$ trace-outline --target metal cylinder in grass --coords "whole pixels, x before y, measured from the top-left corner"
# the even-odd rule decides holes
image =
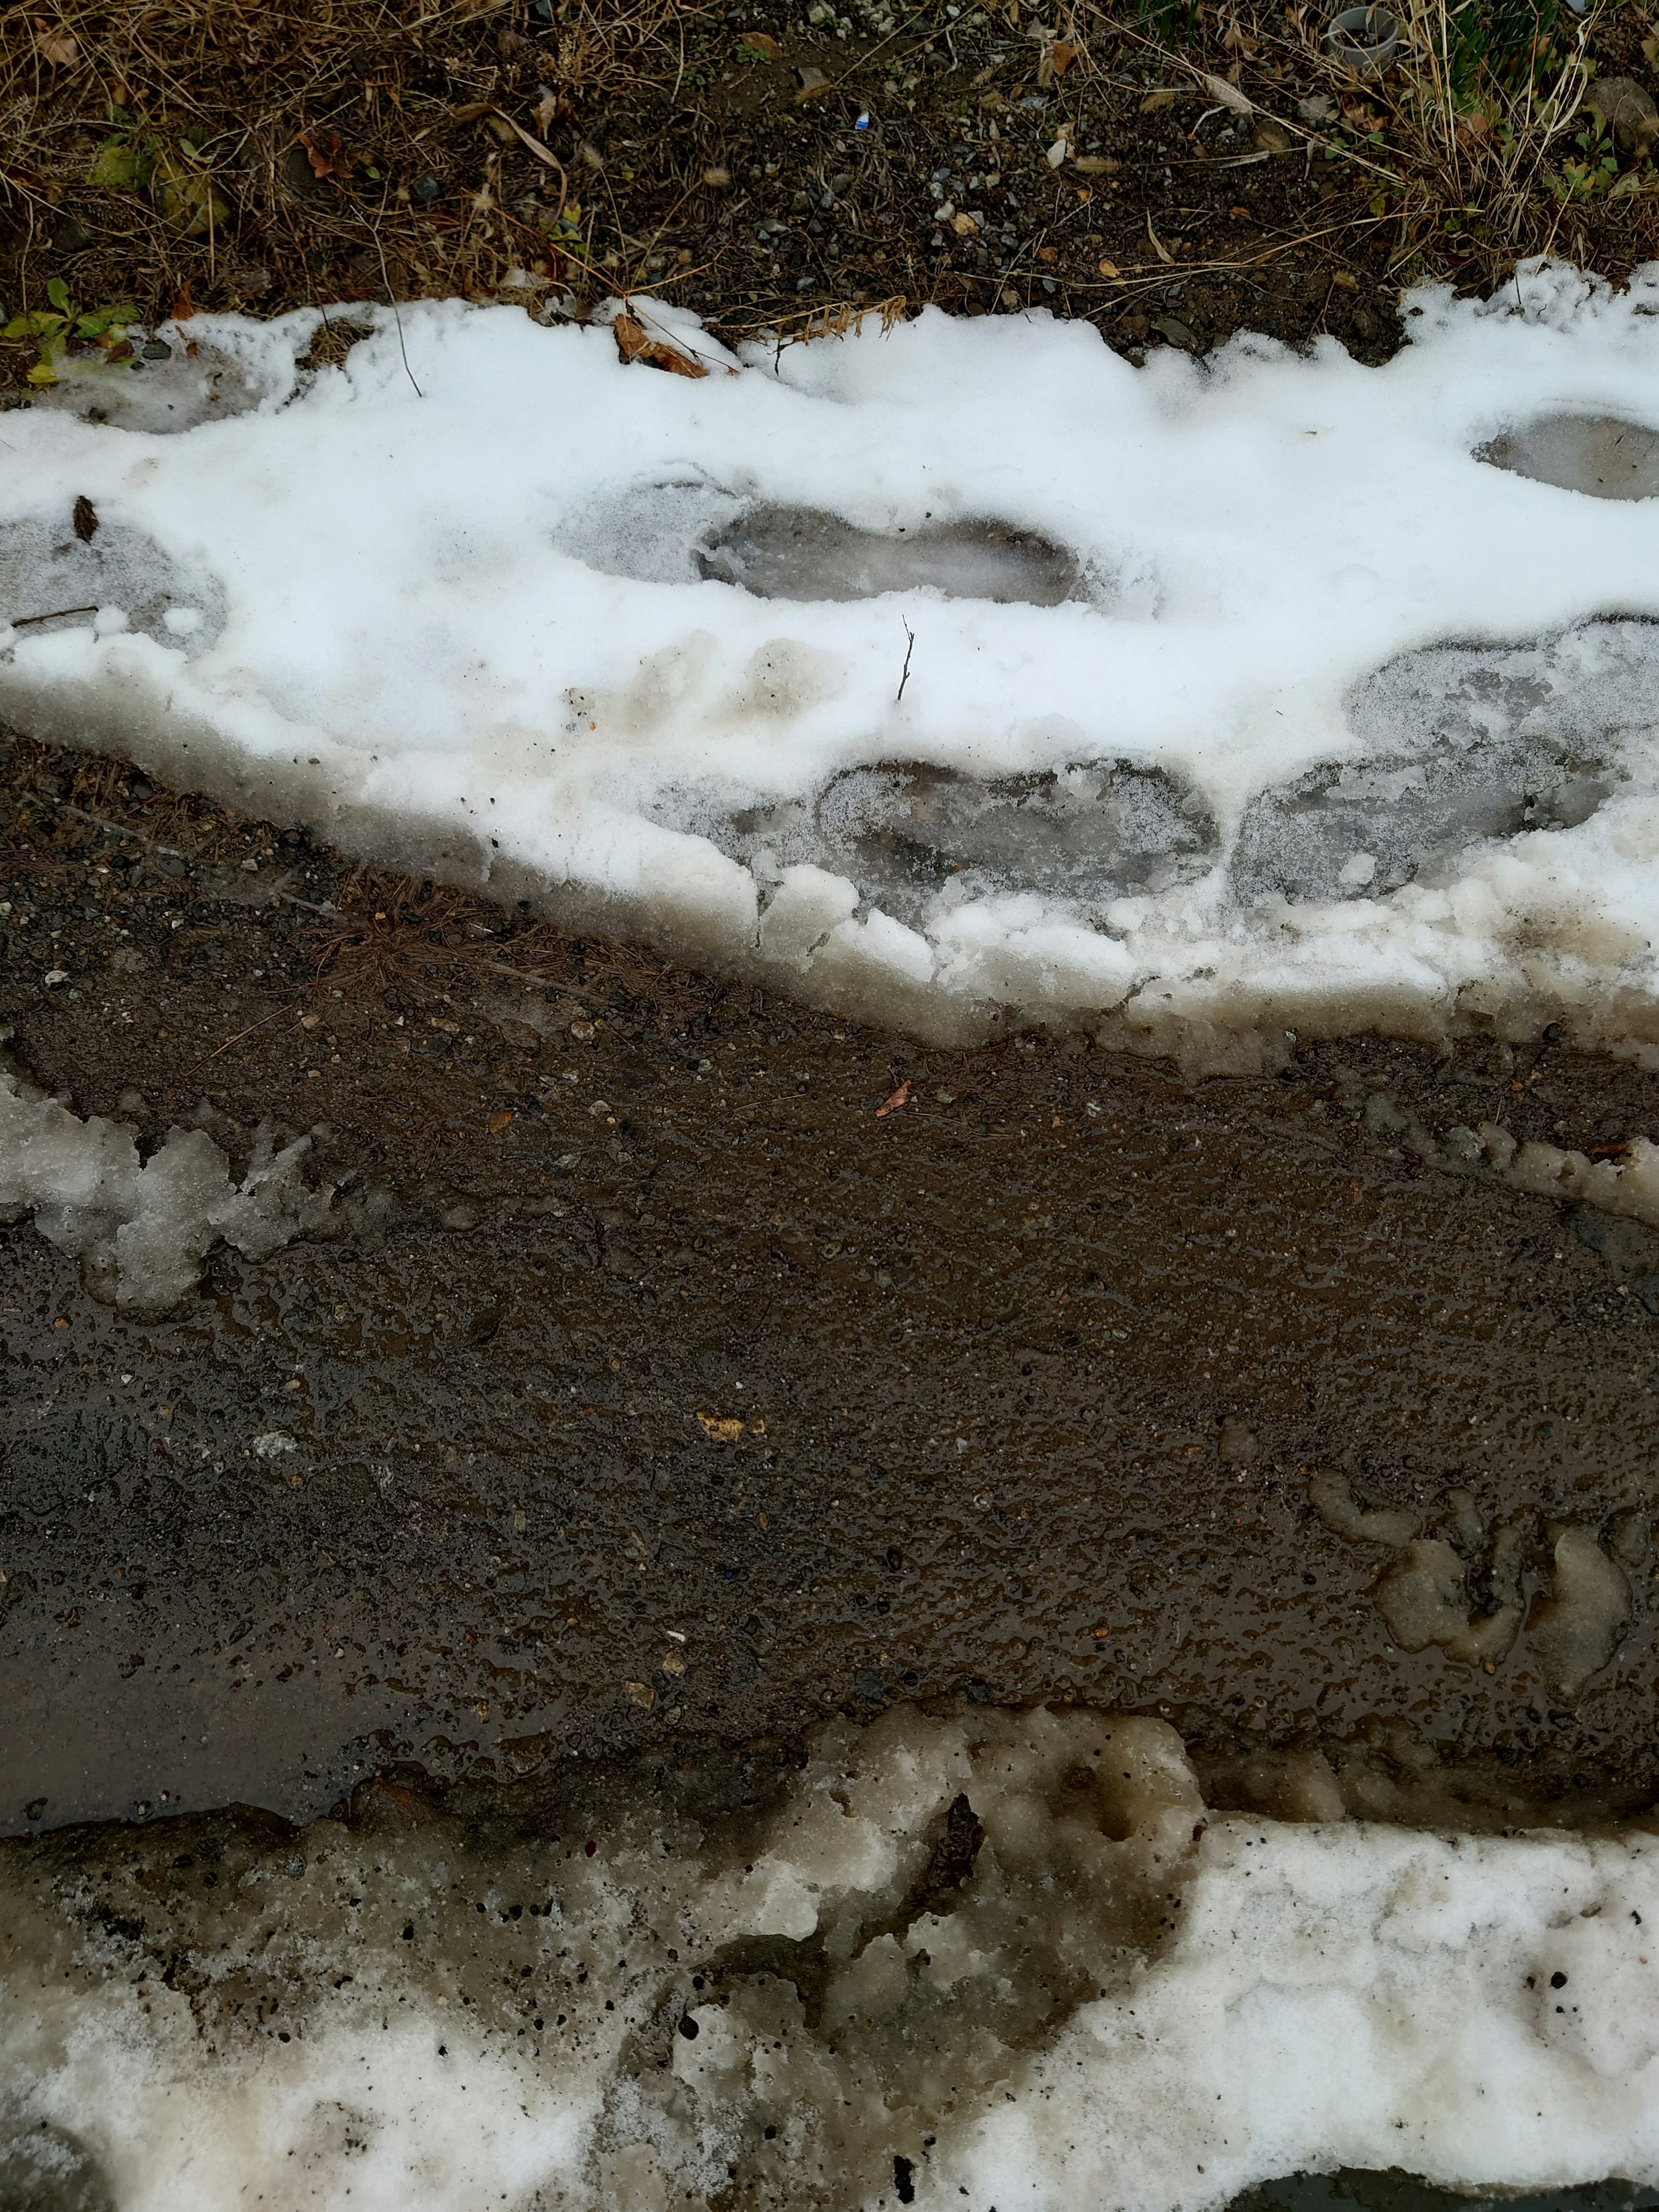
[[[1358,79],[1381,76],[1394,63],[1400,40],[1400,21],[1392,10],[1378,4],[1346,9],[1333,17],[1327,32],[1327,47],[1334,60]]]

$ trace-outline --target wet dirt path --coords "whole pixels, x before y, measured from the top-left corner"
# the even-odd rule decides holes
[[[626,989],[599,948],[568,947],[564,980],[537,994],[483,977],[422,1000],[313,981],[318,925],[294,903],[232,904],[204,859],[130,908],[142,963],[45,986],[33,950],[86,930],[93,848],[14,898],[5,981],[14,1054],[82,1112],[123,1113],[154,1139],[174,1120],[203,1119],[234,1158],[260,1118],[313,1132],[320,1170],[388,1194],[382,1229],[247,1262],[222,1251],[194,1299],[161,1322],[100,1305],[26,1220],[0,1232],[3,1822],[9,1828],[246,1800],[308,1818],[376,1765],[414,1759],[440,1778],[521,1777],[560,1755],[794,1734],[817,1717],[907,1698],[1076,1698],[1170,1717],[1219,1771],[1260,1747],[1319,1741],[1339,1767],[1364,1744],[1378,1789],[1421,1741],[1503,1791],[1626,1807],[1655,1792],[1645,1522],[1659,1435],[1655,1321],[1627,1244],[1598,1253],[1554,1203],[1426,1169],[1368,1125],[1361,1102],[1381,1086],[1437,1124],[1505,1114],[1581,1144],[1656,1120],[1653,1083],[1632,1071],[1477,1042],[1451,1058],[1372,1040],[1304,1050],[1274,1077],[1200,1084],[1069,1038],[939,1053],[690,976]],[[1569,1696],[1525,1637],[1492,1670],[1395,1643],[1369,1592],[1389,1551],[1332,1534],[1307,1501],[1311,1470],[1344,1470],[1362,1504],[1416,1506],[1480,1568],[1505,1516],[1531,1528],[1528,1592],[1548,1594],[1548,1547],[1562,1522],[1619,1532],[1632,1616],[1613,1662]],[[344,873],[325,852],[285,878],[315,906]]]

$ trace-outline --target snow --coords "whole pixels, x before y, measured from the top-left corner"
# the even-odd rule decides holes
[[[1533,264],[1490,304],[1425,289],[1407,307],[1408,345],[1384,368],[1242,337],[1204,363],[1163,352],[1137,371],[1085,326],[1034,315],[952,321],[933,309],[895,329],[730,356],[681,310],[631,302],[650,337],[696,356],[701,378],[621,361],[613,333],[456,301],[336,311],[370,331],[337,369],[298,367],[321,317],[192,319],[166,364],[88,373],[9,423],[0,521],[0,714],[36,735],[128,753],[154,772],[380,855],[786,986],[811,1000],[952,1039],[1027,1020],[1080,1021],[1124,1043],[1384,1024],[1427,1033],[1563,1020],[1575,1036],[1648,1056],[1659,1049],[1659,788],[1650,696],[1659,647],[1659,504],[1650,498],[1659,265],[1619,294],[1561,264]],[[71,530],[77,497],[98,516],[89,541]]]
[[[358,1826],[118,1829],[0,1853],[0,2159],[52,2154],[126,2212],[214,2212],[237,2202],[458,2212],[485,2203],[653,2212],[737,2201],[870,2212],[895,2202],[896,2159],[907,2161],[921,2212],[1206,2212],[1250,2185],[1299,2171],[1400,2169],[1462,2191],[1552,2191],[1608,2176],[1659,2182],[1659,1839],[1650,1833],[1440,1835],[1345,1820],[1330,1768],[1277,1819],[1210,1816],[1178,1737],[1159,1721],[1048,1710],[930,1718],[902,1708],[866,1727],[830,1723],[757,1812],[676,1809],[660,1785],[625,1770],[541,1797],[539,1818],[483,1825],[446,1815],[404,1786],[368,1785]]]
[[[244,1176],[234,1182],[228,1157],[204,1127],[173,1127],[145,1160],[132,1125],[96,1115],[82,1120],[66,1103],[0,1064],[0,1223],[30,1213],[38,1231],[58,1249],[80,1259],[86,1288],[104,1302],[143,1313],[164,1313],[195,1287],[205,1255],[222,1241],[252,1260],[263,1260],[298,1237],[329,1239],[384,1217],[391,1200],[384,1190],[355,1192],[342,1199],[332,1186],[307,1180],[312,1136],[287,1134],[282,1143],[268,1122],[252,1133]]]

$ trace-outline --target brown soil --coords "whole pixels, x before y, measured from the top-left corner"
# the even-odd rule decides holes
[[[1659,1131],[1659,1080],[1561,1050],[1462,1045],[1450,1060],[1374,1039],[1306,1049],[1276,1079],[1183,1085],[1170,1070],[1054,1038],[958,1054],[925,1049],[441,895],[354,877],[333,853],[148,786],[130,771],[15,744],[3,763],[3,1000],[15,1054],[76,1108],[136,1119],[148,1139],[197,1120],[240,1158],[261,1119],[313,1133],[323,1172],[396,1200],[381,1224],[250,1264],[222,1251],[195,1298],[160,1322],[97,1304],[27,1221],[0,1231],[0,1547],[6,1826],[247,1800],[307,1816],[373,1766],[413,1759],[441,1779],[511,1778],[560,1754],[610,1755],[692,1737],[790,1736],[816,1715],[904,1698],[1077,1698],[1165,1714],[1248,1799],[1249,1751],[1310,1742],[1405,1782],[1418,1755],[1455,1761],[1491,1817],[1541,1797],[1560,1819],[1646,1802],[1659,1784],[1647,1567],[1622,1650],[1570,1710],[1549,1693],[1524,1640],[1492,1673],[1395,1646],[1367,1593],[1383,1554],[1333,1537],[1306,1502],[1310,1469],[1341,1466],[1364,1502],[1430,1504],[1458,1483],[1481,1521],[1646,1516],[1659,1443],[1652,1267],[1638,1244],[1597,1251],[1553,1204],[1425,1170],[1367,1127],[1367,1077],[1433,1127],[1484,1118],[1585,1144]]]
[[[580,307],[611,290],[648,287],[698,309],[728,337],[767,326],[802,331],[883,302],[935,301],[959,313],[1038,306],[1095,320],[1117,348],[1209,347],[1243,328],[1300,344],[1327,331],[1371,361],[1395,349],[1400,284],[1427,276],[1483,289],[1507,280],[1517,254],[1553,247],[1620,277],[1659,245],[1652,195],[1562,202],[1537,181],[1518,213],[1502,206],[1487,138],[1470,136],[1443,161],[1410,134],[1401,75],[1361,91],[1333,73],[1312,13],[1197,18],[1189,44],[1166,50],[1144,21],[1087,9],[1047,42],[1017,10],[896,13],[891,33],[805,24],[804,10],[763,5],[713,15],[658,1],[626,9],[512,3],[465,11],[301,3],[283,11],[178,1],[161,18],[126,0],[99,10],[59,8],[56,34],[15,9],[0,33],[12,102],[9,162],[0,176],[0,297],[9,312],[44,307],[48,279],[63,278],[79,311],[129,298],[152,320],[176,307],[279,308],[360,298],[495,295],[512,271],[528,272],[527,304],[564,289]],[[1589,53],[1603,71],[1648,76],[1641,12],[1618,7],[1597,16]],[[1234,76],[1256,112],[1241,118],[1197,84],[1196,70]],[[110,140],[149,181],[122,187],[97,162]],[[1322,94],[1334,105],[1325,120],[1304,121],[1299,103]],[[18,343],[4,365],[21,378],[33,349]],[[1047,153],[1064,137],[1070,155],[1057,170]],[[1578,154],[1564,140],[1543,167]]]

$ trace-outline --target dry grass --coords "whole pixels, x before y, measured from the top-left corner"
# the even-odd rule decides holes
[[[146,278],[137,306],[151,318],[198,294],[262,307],[342,296],[341,273],[355,277],[355,296],[491,294],[509,266],[540,261],[555,277],[580,272],[585,256],[581,228],[559,224],[554,172],[532,161],[511,125],[538,142],[576,108],[673,70],[685,22],[701,13],[681,0],[560,0],[556,27],[537,37],[529,0],[425,5],[404,0],[46,0],[0,11],[0,221],[15,234],[17,293],[7,310],[42,306],[46,278],[60,271],[77,224],[97,242],[74,264],[76,303],[131,295],[135,269]],[[110,142],[142,171],[127,190],[94,176]]]
[[[367,868],[355,872],[336,901],[339,916],[318,930],[315,969],[318,979],[349,995],[394,994],[416,1006],[464,990],[496,989],[513,982],[579,993],[586,1000],[649,1007],[658,1018],[680,1024],[710,1000],[708,979],[677,968],[647,949],[605,938],[570,939],[544,921],[508,920],[500,909],[460,890]]]

